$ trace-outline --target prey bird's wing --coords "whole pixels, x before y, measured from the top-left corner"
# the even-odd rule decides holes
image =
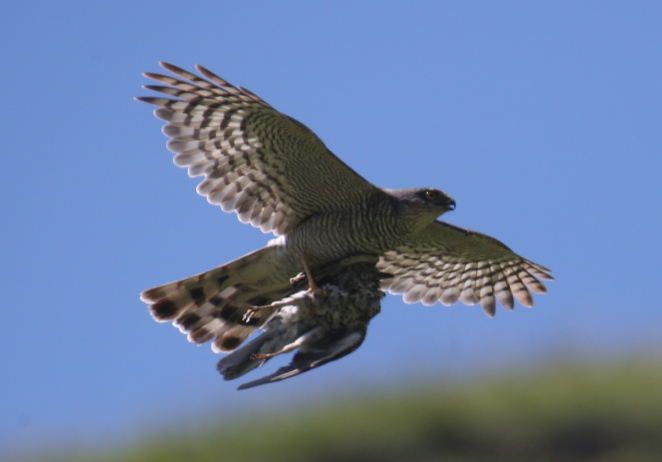
[[[300,221],[311,215],[335,209],[349,202],[360,201],[365,194],[374,193],[377,189],[330,152],[319,138],[303,124],[279,112],[250,91],[233,85],[201,66],[195,66],[203,78],[170,64],[161,63],[162,67],[179,78],[147,72],[145,76],[165,85],[148,85],[144,87],[164,94],[170,97],[139,97],[138,100],[156,105],[155,115],[167,122],[162,131],[171,138],[167,147],[176,154],[173,162],[180,167],[187,167],[190,177],[205,176],[196,190],[212,204],[220,205],[225,212],[235,211],[241,221],[277,235],[285,234]]]
[[[394,294],[404,294],[405,303],[421,302],[429,306],[439,301],[445,305],[452,305],[459,300],[468,305],[480,303],[487,316],[494,316],[497,300],[507,309],[514,308],[514,298],[527,307],[532,307],[533,301],[530,290],[537,293],[546,293],[546,288],[540,280],[552,280],[550,270],[519,256],[498,240],[477,232],[463,229],[437,220],[414,237],[412,241],[384,254],[377,266],[378,270],[394,276],[383,281],[382,288]]]
[[[242,384],[238,389],[245,389],[268,383],[271,383],[292,377],[323,365],[327,363],[341,358],[355,351],[362,343],[366,336],[367,330],[366,326],[352,330],[344,330],[337,332],[331,332],[312,345],[308,345],[305,349],[300,349],[293,358],[290,364],[280,368],[274,373],[256,380]]]

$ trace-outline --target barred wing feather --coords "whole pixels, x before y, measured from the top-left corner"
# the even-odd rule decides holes
[[[378,264],[378,269],[394,276],[382,282],[382,287],[394,294],[404,294],[405,303],[421,302],[425,305],[432,305],[438,301],[445,305],[453,305],[459,300],[468,305],[480,303],[485,313],[489,316],[495,315],[496,299],[507,309],[513,310],[515,299],[528,308],[534,304],[530,291],[541,294],[546,292],[546,288],[540,280],[553,280],[549,269],[521,257],[498,240],[477,232],[463,229],[437,220],[413,238],[411,243],[385,253]]]
[[[170,97],[140,97],[136,99],[158,106],[154,115],[167,122],[163,129],[164,134],[172,139],[166,145],[175,154],[174,163],[181,167],[187,167],[190,177],[205,176],[196,190],[212,204],[220,205],[225,212],[235,211],[241,221],[277,235],[287,234],[298,222],[313,214],[330,211],[347,202],[358,201],[376,189],[329,151],[321,140],[303,124],[279,112],[250,91],[233,85],[201,66],[195,66],[203,78],[166,62],[161,66],[179,78],[153,73],[144,73],[146,77],[165,85],[146,85],[146,89],[162,93]]]

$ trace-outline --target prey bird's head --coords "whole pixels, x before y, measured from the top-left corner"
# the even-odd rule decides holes
[[[385,190],[388,194],[397,200],[398,209],[398,213],[406,220],[406,224],[416,230],[420,230],[433,222],[438,217],[447,211],[454,210],[456,205],[455,201],[447,194],[439,189],[431,188],[415,188],[411,189],[395,189]]]

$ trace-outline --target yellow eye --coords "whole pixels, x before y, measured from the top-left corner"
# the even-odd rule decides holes
[[[429,200],[433,200],[437,198],[437,192],[433,190],[427,190],[425,194],[427,199]]]

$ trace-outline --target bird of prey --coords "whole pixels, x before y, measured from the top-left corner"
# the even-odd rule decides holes
[[[281,302],[298,294],[289,280],[302,272],[306,262],[313,278],[330,265],[335,265],[336,273],[328,282],[330,288],[346,295],[331,295],[329,306],[335,306],[348,294],[354,306],[362,303],[342,273],[361,279],[361,261],[372,262],[381,288],[395,294],[403,294],[405,303],[452,305],[459,300],[468,305],[479,303],[487,316],[494,316],[497,301],[507,309],[513,309],[516,300],[528,308],[534,303],[530,292],[546,293],[542,280],[553,280],[548,269],[519,256],[504,244],[491,237],[437,220],[440,215],[455,208],[455,202],[446,192],[430,187],[410,189],[383,189],[368,182],[335,156],[308,127],[275,109],[248,89],[233,85],[201,66],[196,66],[200,76],[165,62],[160,65],[175,76],[147,73],[143,75],[161,84],[144,86],[166,96],[136,98],[156,106],[155,116],[167,122],[163,129],[177,166],[188,168],[189,177],[203,176],[196,191],[227,212],[236,212],[240,220],[278,236],[265,247],[209,271],[144,291],[141,295],[157,322],[171,321],[197,345],[211,340],[214,352],[230,352],[238,348],[256,329],[280,315],[271,331],[296,332],[329,324],[325,320],[306,324],[303,307],[291,322],[285,309]],[[371,284],[376,277],[370,274],[361,285],[374,295]],[[349,260],[346,271],[337,264]],[[328,313],[322,300],[319,313]],[[232,367],[224,369],[232,376]]]

